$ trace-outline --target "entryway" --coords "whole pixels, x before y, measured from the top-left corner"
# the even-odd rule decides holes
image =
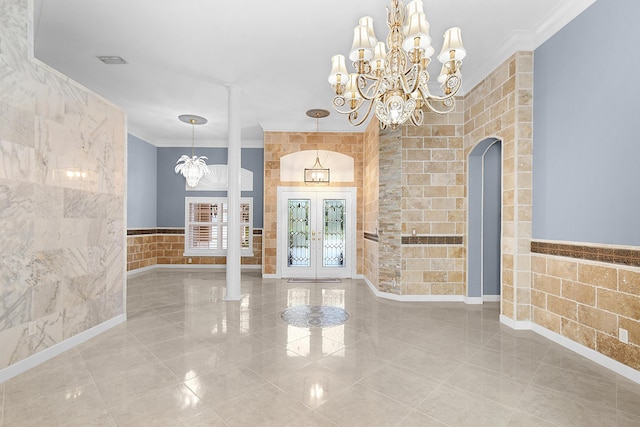
[[[278,261],[277,276],[282,277],[309,278],[351,278],[355,273],[355,233],[356,227],[354,202],[355,201],[356,188],[298,187],[278,187],[278,228],[277,247]]]

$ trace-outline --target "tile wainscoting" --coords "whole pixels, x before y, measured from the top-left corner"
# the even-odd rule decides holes
[[[640,370],[640,267],[640,250],[618,247],[533,241],[531,245],[532,259],[532,316],[535,323],[637,370]],[[628,343],[622,342],[619,335],[620,327],[628,332]]]
[[[146,229],[127,229],[127,272],[155,265],[177,265],[181,264],[208,265],[226,265],[226,257],[222,256],[184,256],[184,228],[150,228]],[[262,229],[253,229],[253,257],[241,257],[241,265],[262,265]]]

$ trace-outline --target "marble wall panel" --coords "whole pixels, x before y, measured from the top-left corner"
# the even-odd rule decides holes
[[[28,0],[1,0],[0,7],[0,238],[0,249],[0,370],[124,312],[125,221],[124,217],[125,147],[125,115],[121,110],[31,57],[28,31],[31,27]],[[65,171],[82,166],[88,173],[85,180],[67,178]],[[29,336],[29,325],[33,321],[37,332]]]

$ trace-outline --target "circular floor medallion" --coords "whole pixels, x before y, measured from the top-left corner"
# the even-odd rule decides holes
[[[350,316],[348,312],[341,308],[332,306],[304,305],[287,308],[281,314],[281,318],[290,325],[303,328],[314,327],[330,327],[340,325],[346,322]]]

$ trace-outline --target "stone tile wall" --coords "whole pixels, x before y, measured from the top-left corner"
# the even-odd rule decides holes
[[[533,287],[531,293],[533,322],[635,369],[640,370],[640,268],[636,267],[553,255],[533,253],[532,261]],[[619,339],[619,327],[628,330],[629,344],[622,343]]]
[[[448,114],[426,113],[422,127],[406,126],[402,127],[401,208],[401,234],[405,243],[401,246],[402,262],[402,294],[415,295],[462,295],[466,294],[465,279],[466,264],[465,257],[465,247],[461,244],[466,225],[465,207],[466,185],[463,143],[463,114],[465,102],[459,97],[454,111]]]
[[[134,270],[155,265],[167,265],[190,264],[199,265],[203,264],[212,265],[226,265],[226,256],[184,256],[184,229],[171,229],[171,233],[158,232],[153,234],[131,235],[127,237],[127,271]],[[254,229],[253,242],[253,257],[241,257],[241,265],[262,265],[262,237],[260,229]],[[155,232],[164,230],[149,229],[149,231]]]
[[[364,156],[363,163],[363,218],[365,238],[363,246],[363,275],[373,284],[379,284],[378,223],[379,197],[379,125],[376,119],[373,119],[365,131],[363,152]],[[370,239],[365,237],[370,235]]]
[[[531,320],[531,261],[530,257],[532,185],[531,173],[532,158],[533,52],[518,52],[495,70],[465,96],[464,125],[464,154],[466,159],[476,144],[489,137],[499,138],[502,142],[503,165],[502,230],[502,262],[501,313],[514,320]]]
[[[401,231],[402,221],[402,183],[401,179],[402,173],[402,142],[401,129],[381,131],[379,137],[379,179],[378,186],[379,190],[378,235],[378,282],[375,284],[381,292],[401,294],[402,273],[401,269],[402,263]]]
[[[277,265],[277,186],[284,186],[290,187],[299,186],[304,187],[304,182],[280,182],[280,158],[288,154],[306,150],[322,150],[338,152],[354,158],[354,182],[337,183],[332,182],[329,187],[356,187],[357,191],[356,207],[357,211],[356,250],[356,268],[359,275],[363,270],[363,144],[364,136],[363,132],[346,133],[264,132],[264,197],[262,274],[275,274]]]
[[[7,0],[0,3],[0,192],[0,281],[0,370],[41,352],[124,313],[125,255],[125,115],[123,111],[31,57],[32,40],[27,31],[33,27],[27,0]],[[80,172],[77,176],[66,172]]]

